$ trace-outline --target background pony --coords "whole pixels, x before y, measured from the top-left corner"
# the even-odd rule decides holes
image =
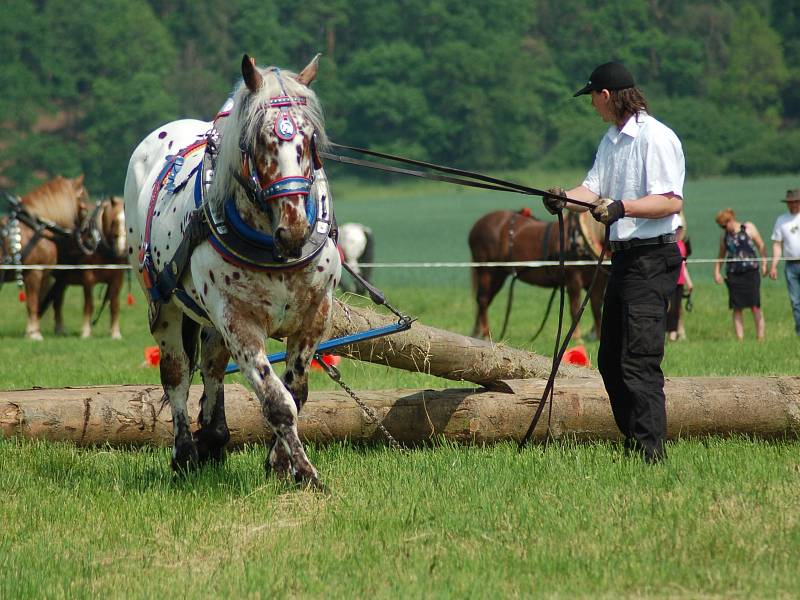
[[[472,227],[468,239],[473,262],[506,262],[548,260],[557,260],[559,255],[559,239],[558,222],[536,220],[526,208],[521,211],[495,211],[482,216]],[[561,286],[561,268],[557,266],[530,268],[520,267],[472,267],[473,288],[478,309],[472,336],[484,338],[491,336],[488,318],[488,308],[508,277],[516,272],[520,280],[533,285],[551,288]],[[565,219],[565,260],[596,260],[602,250],[603,237],[591,223],[582,223],[579,214],[569,213]],[[589,287],[595,266],[566,266],[565,271],[566,290],[569,297],[571,316],[575,318],[581,302],[581,292]],[[603,297],[608,275],[602,268],[591,294],[591,306],[594,319],[594,332],[599,338]],[[581,337],[579,325],[573,334],[576,339]]]
[[[140,143],[131,157],[124,191],[130,261],[150,298],[150,329],[161,351],[160,371],[165,400],[170,403],[174,427],[173,468],[180,471],[210,460],[222,459],[229,434],[225,419],[222,379],[230,356],[235,360],[257,396],[275,437],[265,466],[281,477],[292,475],[296,481],[319,486],[319,478],[298,437],[297,415],[308,395],[308,368],[319,341],[327,334],[335,287],[340,279],[340,260],[331,232],[333,210],[325,178],[316,154],[316,145],[325,143],[322,113],[314,92],[307,87],[317,75],[317,56],[299,75],[273,68],[262,70],[246,54],[241,63],[243,80],[213,124],[194,120],[174,121],[156,129]],[[199,363],[204,387],[197,430],[192,434],[186,401],[194,365]],[[287,367],[281,379],[265,357],[266,337],[287,338]],[[178,286],[167,285],[165,273],[173,275]],[[178,260],[188,246],[188,260]],[[213,166],[213,181],[207,183]]]
[[[64,334],[63,311],[63,303],[67,285],[78,285],[83,288],[84,304],[81,338],[89,338],[91,334],[94,305],[92,291],[97,282],[106,284],[103,306],[108,303],[110,307],[110,338],[115,339],[122,339],[119,324],[119,297],[125,275],[125,270],[98,269],[94,270],[53,271],[54,282],[41,302],[39,313],[42,314],[51,303],[53,304],[56,335]],[[78,263],[83,265],[128,264],[123,198],[116,196],[111,196],[97,204],[82,227],[84,232],[89,231],[89,237],[96,236],[96,247],[95,251],[81,257]]]
[[[84,175],[71,179],[58,176],[33,190],[21,198],[19,206],[4,224],[3,249],[4,261],[12,260],[15,253],[23,253],[21,263],[25,265],[51,265],[76,262],[86,248],[85,240],[80,239],[81,224],[88,212],[89,196],[84,184]],[[22,274],[24,284],[27,313],[26,336],[33,340],[42,340],[39,319],[40,294],[50,272],[46,270],[24,270]],[[2,271],[3,282],[15,278],[14,271]]]
[[[374,236],[372,230],[368,227],[359,223],[344,223],[339,226],[338,245],[344,262],[351,266],[353,270],[369,282],[371,282],[372,267],[363,267],[360,263],[370,263],[374,261]],[[366,294],[364,286],[352,277],[342,278],[340,285],[343,290],[360,294]]]

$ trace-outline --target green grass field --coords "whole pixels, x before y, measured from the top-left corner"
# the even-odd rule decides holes
[[[518,596],[793,596],[800,587],[797,553],[800,531],[795,514],[800,496],[800,443],[790,440],[767,442],[738,438],[671,442],[669,462],[650,468],[621,455],[612,443],[577,446],[566,442],[518,453],[511,444],[472,449],[444,443],[406,453],[340,444],[309,449],[331,493],[321,496],[263,478],[264,449],[251,447],[231,455],[223,468],[208,468],[179,482],[171,478],[168,450],[76,449],[67,445],[0,440],[0,493],[4,499],[4,517],[0,523],[0,598],[78,597],[160,597],[178,594],[241,597],[473,597]],[[80,340],[79,290],[69,291],[66,310],[67,336],[53,338],[51,315],[43,321],[44,343],[24,340],[24,311],[11,284],[0,289],[0,389],[159,382],[157,369],[142,367],[144,348],[153,343],[147,332],[144,299],[137,289],[135,306],[122,308],[122,342],[109,339],[105,314],[92,340]],[[535,205],[535,199],[459,191],[444,186],[356,187],[347,181],[336,194],[339,221],[360,220],[376,230],[378,261],[467,260],[466,232],[477,217],[491,209]],[[695,310],[686,317],[688,341],[667,345],[664,368],[667,375],[796,375],[800,343],[794,334],[784,281],[766,281],[761,285],[768,340],[756,343],[750,318],[743,344],[734,340],[725,289],[712,283],[709,266],[695,268]],[[687,183],[687,212],[696,258],[714,257],[719,234],[712,217],[720,207],[732,206],[768,236],[791,177],[750,180],[712,180]],[[417,271],[379,270],[376,280],[393,303],[427,324],[467,334],[472,328],[473,310],[467,270]],[[531,347],[527,341],[541,320],[549,291],[519,285],[507,343],[550,354],[556,320]],[[448,387],[454,382],[343,360],[343,377],[353,388]],[[544,187],[578,181],[579,173],[547,179],[531,175],[529,182]],[[491,321],[499,328],[505,303],[504,291],[492,306]],[[333,389],[334,384],[315,372],[311,389]],[[592,361],[596,362],[597,342],[586,342]]]

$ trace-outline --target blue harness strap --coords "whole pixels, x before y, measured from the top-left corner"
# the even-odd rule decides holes
[[[319,344],[317,348],[317,352],[321,352],[342,346],[377,338],[410,329],[412,321],[410,319],[406,319],[394,324],[371,329],[366,331],[330,339]],[[286,361],[286,351],[279,352],[268,355],[267,359],[271,364]],[[225,373],[230,374],[241,371],[236,363],[230,363],[227,367]]]

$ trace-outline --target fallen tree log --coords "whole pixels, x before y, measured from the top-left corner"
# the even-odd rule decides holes
[[[115,446],[142,445],[172,445],[170,408],[162,408],[160,386],[120,386],[0,392],[0,432],[3,436],[71,442],[81,446],[108,444]],[[462,443],[490,443],[506,440],[519,440],[526,431],[545,385],[540,380],[508,381],[512,394],[476,389],[360,391],[359,395],[376,413],[388,430],[401,442],[417,445],[439,436]],[[739,377],[731,378],[668,378],[665,388],[668,401],[669,437],[745,434],[766,438],[796,436],[800,430],[800,377]],[[582,441],[619,438],[601,380],[597,379],[563,380],[556,385],[552,419],[553,437]],[[344,392],[313,392],[299,419],[302,438],[321,443],[346,439],[358,442],[383,442],[382,434]],[[241,385],[226,385],[226,411],[232,437],[231,447],[260,442],[271,438],[253,394]],[[194,386],[190,395],[190,414],[197,415],[200,386]],[[538,426],[533,438],[542,440],[546,426],[546,417]]]
[[[334,353],[353,359],[386,365],[414,372],[425,373],[456,381],[467,381],[490,387],[502,387],[501,381],[511,379],[548,378],[552,364],[552,358],[427,326],[415,321],[409,330],[374,339],[337,348]],[[394,323],[398,318],[379,314],[369,309],[356,307],[336,301],[332,316],[332,337],[345,336]],[[597,373],[589,369],[562,364],[558,373],[558,377],[597,377]]]

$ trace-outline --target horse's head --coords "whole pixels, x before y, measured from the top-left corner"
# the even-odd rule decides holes
[[[126,255],[126,238],[125,217],[123,208],[123,199],[115,196],[111,196],[101,202],[100,228],[102,243],[111,256],[116,259],[123,259]]]
[[[238,127],[238,132],[226,128],[223,138],[225,147],[229,149],[231,141],[224,138],[238,135],[238,149],[241,158],[237,163],[228,163],[234,177],[241,185],[258,213],[265,215],[278,253],[288,258],[300,257],[303,246],[310,234],[316,208],[315,200],[311,195],[314,172],[319,166],[315,147],[324,137],[321,110],[315,95],[308,87],[317,74],[318,55],[297,75],[274,68],[258,69],[253,59],[245,55],[242,61],[243,83],[235,98],[236,110],[228,127]]]

